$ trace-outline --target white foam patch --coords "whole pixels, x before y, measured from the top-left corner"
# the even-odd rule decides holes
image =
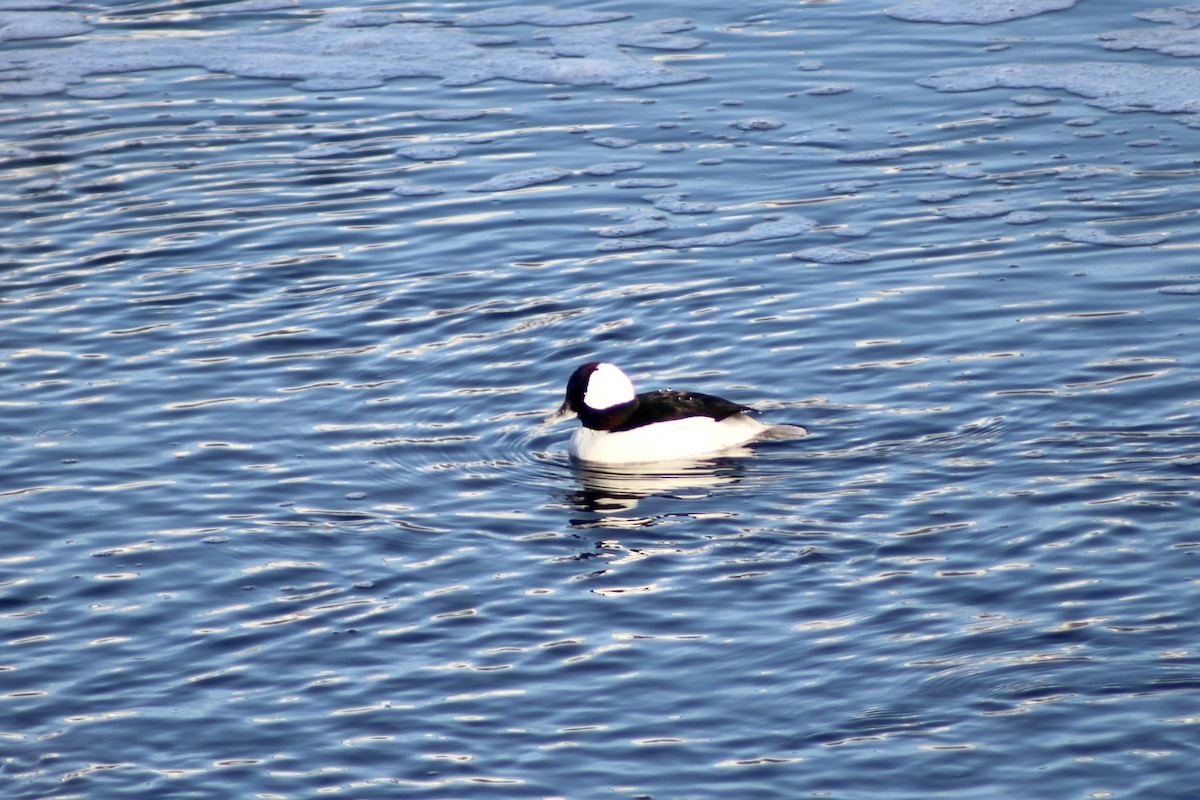
[[[84,83],[88,76],[177,68],[197,68],[245,77],[295,81],[299,89],[319,91],[377,87],[394,78],[438,78],[446,85],[468,86],[496,79],[581,86],[603,84],[627,89],[704,80],[706,74],[682,69],[630,52],[630,48],[685,50],[705,44],[703,40],[673,34],[693,26],[681,20],[662,20],[634,26],[613,25],[626,14],[558,10],[536,6],[518,6],[460,15],[369,12],[328,12],[314,23],[277,33],[140,38],[87,38],[49,48],[10,49],[0,54],[0,94],[25,95],[51,94]],[[0,12],[0,39],[59,38],[91,30],[80,15],[69,12],[38,11],[34,12]],[[549,41],[517,47],[518,39],[472,32],[477,25],[538,25],[533,37]]]
[[[1200,69],[1192,67],[1160,66],[1125,63],[1085,62],[1070,64],[1013,64],[947,69],[919,80],[918,84],[944,92],[962,92],[996,88],[1023,89],[1027,88],[1060,89],[1088,98],[1090,105],[1116,111],[1148,110],[1172,114],[1200,112]]]
[[[537,185],[555,182],[565,178],[573,173],[557,167],[540,167],[515,172],[502,174],[485,181],[468,186],[466,191],[475,192],[487,192],[510,191]]]
[[[884,13],[896,19],[917,22],[981,24],[1002,22],[1071,8],[1077,0],[973,0],[966,2],[959,0],[910,0],[904,3],[884,9]]]

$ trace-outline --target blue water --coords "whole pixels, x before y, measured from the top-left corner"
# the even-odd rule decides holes
[[[1104,107],[1055,86],[950,92],[916,83],[942,70],[1011,63],[1191,65],[1161,52],[1105,49],[1101,33],[1165,25],[1120,4],[1092,4],[992,25],[902,22],[869,3],[693,4],[685,12],[624,2],[557,4],[557,10],[632,14],[590,26],[464,25],[483,2],[436,9],[440,22],[358,20],[357,37],[415,24],[493,37],[510,73],[541,66],[549,36],[572,35],[630,76],[688,73],[681,82],[617,88],[556,41],[564,82],[385,77],[366,87],[360,61],[307,67],[308,47],[352,55],[315,1],[225,14],[219,2],[62,7],[92,29],[71,36],[0,43],[0,57],[72,61],[72,48],[132,38],[164,64],[90,74],[43,92],[0,83],[0,227],[0,442],[0,782],[4,798],[847,798],[1191,798],[1200,784],[1197,377],[1197,123],[1184,114]],[[544,425],[574,365],[599,357],[619,363],[641,387],[680,386],[727,396],[813,433],[659,475],[589,472],[565,457],[569,428]],[[187,37],[269,37],[292,31],[311,37],[282,60],[205,66],[207,56],[166,57]],[[493,68],[438,46],[423,56],[453,76]],[[557,180],[494,193],[475,185],[531,168]],[[412,144],[454,146],[434,161],[396,154]],[[760,239],[752,226],[775,222],[794,232]],[[353,2],[344,8],[395,14],[413,9]],[[294,80],[263,75],[295,60]],[[694,29],[656,23],[686,13]]]

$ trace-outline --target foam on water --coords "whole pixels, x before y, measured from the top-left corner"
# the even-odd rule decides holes
[[[615,174],[621,172],[638,170],[644,167],[644,162],[632,161],[626,162],[607,162],[591,165],[580,170],[581,174],[597,176],[606,176]]]
[[[537,167],[519,171],[501,174],[482,182],[467,186],[466,190],[472,192],[500,192],[516,190],[538,185],[560,181],[570,176],[572,172],[556,167]]]
[[[1065,240],[1077,243],[1119,247],[1138,247],[1158,245],[1169,238],[1167,233],[1151,233],[1120,235],[1113,235],[1094,228],[1075,228],[1062,231],[1062,235]]]
[[[940,208],[938,213],[946,219],[957,220],[965,220],[1004,216],[1011,212],[1009,206],[1003,203],[980,203]]]
[[[89,32],[93,29],[80,14],[73,12],[21,10],[13,11],[6,11],[0,5],[0,42],[29,39],[44,39],[68,37]],[[18,8],[33,9],[37,8],[37,3],[32,4],[17,4]],[[47,8],[52,8],[61,4],[43,4]]]
[[[414,161],[435,161],[453,159],[459,155],[460,149],[457,145],[449,144],[412,144],[398,148],[396,154]]]
[[[844,248],[829,246],[816,246],[791,253],[792,257],[797,260],[822,264],[849,264],[869,261],[873,257],[868,253]]]
[[[1000,87],[1018,89],[1032,88],[1061,89],[1088,98],[1090,105],[1114,111],[1150,110],[1170,114],[1194,114],[1200,111],[1200,68],[1099,62],[1072,64],[1032,64],[1012,63],[979,67],[965,67],[942,70],[918,81],[920,85],[946,92],[965,92]]]
[[[945,23],[990,24],[1071,8],[1077,0],[973,0],[969,3],[963,3],[956,0],[910,0],[901,4],[885,8],[883,12],[894,18],[912,22]]]
[[[677,239],[657,241],[638,239],[600,242],[596,249],[601,252],[625,251],[649,248],[664,248],[681,249],[697,247],[728,247],[749,242],[759,242],[798,236],[813,228],[817,223],[809,218],[792,214],[775,214],[742,230],[724,231]],[[625,225],[606,228],[599,233],[605,237],[634,236],[668,227],[669,223],[656,216],[642,215],[635,218]]]
[[[404,179],[391,191],[400,196],[410,197],[429,196],[441,194],[445,192],[444,188],[429,185],[415,184],[409,179]]]
[[[460,14],[412,14],[327,12],[314,23],[275,33],[160,38],[130,37],[69,42],[53,50],[9,49],[0,56],[0,95],[38,95],[66,91],[91,91],[85,84],[88,76],[190,67],[248,77],[298,81],[297,88],[312,90],[341,90],[374,87],[396,78],[437,77],[447,85],[466,86],[497,79],[584,86],[604,83],[623,88],[640,88],[702,80],[707,76],[670,67],[658,61],[633,55],[628,48],[680,50],[701,46],[702,40],[672,35],[693,26],[683,20],[662,20],[620,29],[604,24],[630,16],[623,13],[561,11],[543,6],[523,6]],[[0,20],[8,38],[65,38],[91,30],[77,14],[66,12],[12,12]],[[513,46],[515,39],[468,32],[471,28],[520,25],[545,26],[549,47]]]

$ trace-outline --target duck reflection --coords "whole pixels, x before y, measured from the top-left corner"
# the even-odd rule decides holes
[[[570,520],[573,527],[645,527],[655,524],[655,519],[628,516],[644,499],[655,497],[682,500],[699,500],[711,496],[716,489],[741,482],[747,476],[744,459],[753,453],[747,446],[724,451],[720,457],[702,460],[683,460],[619,466],[609,465],[602,466],[573,462],[571,466],[577,485],[575,489],[566,493],[564,499],[573,510],[588,515]]]

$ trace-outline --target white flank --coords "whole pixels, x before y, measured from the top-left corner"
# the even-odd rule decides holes
[[[569,449],[571,454],[579,460],[596,464],[634,464],[689,459],[720,452],[753,440],[771,427],[744,414],[739,413],[718,421],[708,417],[698,416],[656,423],[627,431],[615,432],[597,431],[582,427],[573,434]]]

